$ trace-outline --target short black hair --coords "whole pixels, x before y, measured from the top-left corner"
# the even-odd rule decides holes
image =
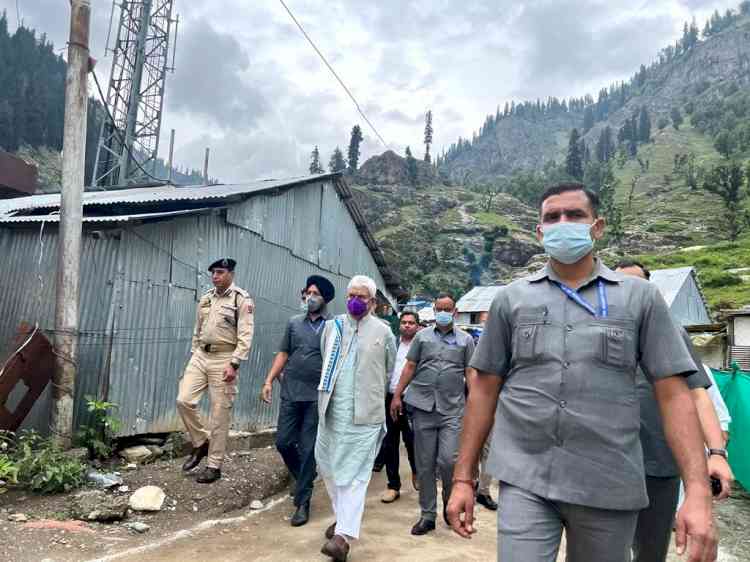
[[[646,279],[650,281],[651,273],[641,262],[629,259],[623,259],[616,264],[615,269],[622,269],[626,268],[637,267],[641,269]]]
[[[416,324],[419,324],[420,320],[419,321],[418,313],[414,311],[409,310],[401,313],[399,320],[400,321],[406,316],[412,316],[414,319]]]
[[[600,205],[600,201],[598,195],[592,191],[588,189],[581,183],[569,182],[567,183],[561,183],[554,185],[548,186],[542,194],[539,201],[539,207],[540,213],[544,202],[550,197],[568,192],[577,191],[581,191],[586,196],[593,211],[594,217],[597,217]]]
[[[451,299],[455,306],[456,302],[456,301],[454,297],[451,293],[447,292],[440,292],[434,300],[435,301],[447,298]]]

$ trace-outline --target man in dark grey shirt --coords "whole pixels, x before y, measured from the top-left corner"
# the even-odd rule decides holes
[[[658,289],[644,280],[620,276],[607,268],[593,256],[593,240],[604,236],[604,220],[598,216],[598,197],[579,184],[562,184],[548,189],[541,198],[537,236],[551,259],[541,272],[503,287],[494,299],[486,326],[470,365],[479,372],[468,399],[448,516],[455,531],[467,538],[473,533],[473,471],[482,445],[495,418],[489,470],[501,481],[498,516],[498,558],[505,562],[554,562],[565,527],[568,562],[623,562],[627,559],[639,510],[648,505],[639,437],[639,418],[635,387],[635,370],[639,362],[653,382],[656,396],[664,415],[666,433],[686,483],[687,497],[677,517],[678,552],[684,550],[689,535],[691,562],[716,559],[716,532],[712,525],[712,504],[698,418],[684,378],[696,370]]]
[[[649,506],[639,512],[633,544],[633,562],[664,562],[667,558],[674,516],[679,497],[679,468],[668,445],[653,388],[643,371],[639,368],[636,375],[636,389],[640,407],[640,439],[643,451]],[[726,490],[722,497],[728,495],[733,477],[727,462],[721,427],[715,411],[706,391],[711,385],[711,381],[705,371],[686,330],[681,328],[681,334],[692,359],[698,370],[686,379],[698,412],[706,445],[712,453],[708,461],[709,474],[721,480]],[[617,263],[616,272],[649,280],[651,274],[644,265],[638,262],[628,260]]]
[[[326,306],[335,296],[334,286],[325,278],[315,275],[308,278],[303,294],[302,304],[303,314],[292,317],[288,323],[277,354],[262,389],[262,399],[267,403],[271,402],[273,381],[283,373],[281,380],[281,398],[277,428],[276,446],[296,483],[294,502],[296,509],[291,519],[291,526],[302,526],[308,521],[311,495],[316,474],[314,452],[318,422],[317,398],[322,366],[321,335],[328,316]]]
[[[392,417],[396,420],[402,409],[401,395],[408,386],[403,400],[407,405],[412,422],[421,514],[420,519],[410,532],[414,535],[422,535],[435,529],[437,506],[436,468],[441,478],[443,486],[443,508],[447,505],[452,483],[453,469],[458,449],[458,441],[464,409],[466,384],[470,375],[469,362],[474,351],[474,341],[470,335],[454,326],[455,302],[451,295],[441,294],[434,302],[436,326],[419,331],[413,341],[390,407]]]

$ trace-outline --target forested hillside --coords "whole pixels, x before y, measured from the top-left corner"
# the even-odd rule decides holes
[[[365,205],[374,210],[370,215],[389,258],[397,263],[408,287],[429,292],[450,282],[456,291],[480,283],[504,282],[539,263],[541,249],[530,236],[535,205],[545,185],[560,181],[581,181],[601,196],[609,234],[599,251],[613,260],[625,255],[642,255],[654,265],[686,264],[695,255],[703,260],[699,275],[705,278],[706,292],[714,305],[741,304],[750,292],[750,277],[732,271],[743,268],[750,225],[748,186],[750,179],[750,2],[742,2],[737,9],[715,14],[702,26],[689,21],[677,42],[664,48],[651,64],[642,64],[630,79],[601,89],[596,96],[503,103],[468,140],[463,138],[436,156],[432,175],[423,173],[410,177],[405,170],[372,175],[372,170],[387,169],[385,155],[361,166],[368,173],[356,174]],[[681,249],[702,246],[704,254],[681,253]],[[715,249],[721,259],[708,262]]]

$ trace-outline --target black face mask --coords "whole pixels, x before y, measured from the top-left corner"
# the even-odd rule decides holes
[[[322,307],[324,303],[323,298],[318,296],[312,295],[307,298],[308,311],[314,313],[318,312]]]

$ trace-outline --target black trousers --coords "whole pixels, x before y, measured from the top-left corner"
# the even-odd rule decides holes
[[[316,467],[314,453],[318,422],[318,407],[317,402],[311,401],[298,402],[281,399],[279,414],[277,426],[276,447],[296,482],[294,498],[294,505],[298,506],[310,501],[313,489],[313,483],[316,477]]]
[[[381,451],[383,461],[386,467],[388,482],[388,488],[399,491],[401,487],[401,482],[399,473],[400,455],[400,439],[403,439],[412,473],[416,473],[416,469],[414,453],[414,441],[412,429],[409,423],[406,413],[402,413],[396,421],[391,418],[390,409],[393,394],[387,393],[385,402],[387,431]]]
[[[637,524],[632,546],[634,562],[664,562],[667,556],[670,542],[673,522],[678,501],[680,480],[678,476],[665,478],[646,476],[646,482],[650,505],[639,512]]]

